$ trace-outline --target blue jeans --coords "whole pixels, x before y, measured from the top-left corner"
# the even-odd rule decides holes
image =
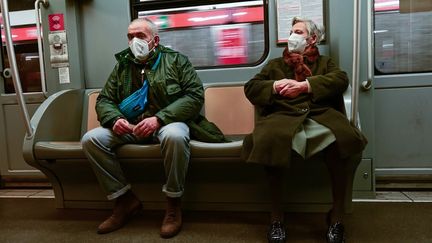
[[[107,198],[110,200],[117,198],[127,192],[131,187],[124,175],[123,171],[120,164],[115,155],[115,149],[121,145],[128,144],[144,143],[152,140],[152,138],[138,138],[132,134],[128,134],[121,136],[116,135],[111,129],[99,127],[86,132],[81,141],[84,152],[89,160],[99,182],[102,187],[107,194]],[[154,133],[161,145],[166,178],[166,182],[161,189],[168,197],[181,197],[184,190],[184,184],[189,162],[190,154],[190,147],[189,143],[190,139],[189,130],[188,126],[184,123],[180,122],[175,122],[162,127]]]

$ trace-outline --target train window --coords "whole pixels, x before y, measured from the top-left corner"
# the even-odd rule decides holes
[[[22,90],[24,92],[41,92],[41,81],[39,65],[39,56],[37,46],[37,44],[30,42],[25,43],[22,42],[14,45],[16,57],[17,66],[21,82]],[[15,93],[12,78],[5,78],[5,93]],[[6,49],[7,48],[3,47],[3,65],[6,67],[10,67],[8,58],[6,54]]]
[[[20,76],[21,84],[23,92],[39,92],[42,90],[39,64],[39,57],[37,43],[37,36],[34,6],[34,0],[23,0],[21,1],[10,1],[9,7],[10,11],[10,18],[12,38],[16,59],[18,71]],[[2,27],[1,31],[2,37],[1,58],[2,64],[5,69],[10,67],[6,49],[4,29]],[[15,93],[12,78],[4,78],[4,94]]]
[[[20,0],[18,1],[8,1],[8,5],[9,11],[16,11],[30,9],[34,9],[35,0]]]
[[[397,0],[374,0],[374,13],[375,63],[376,74],[408,73],[417,72],[425,72],[432,71],[432,67],[430,63],[432,56],[432,1],[426,0],[419,1]]]
[[[170,1],[172,7],[168,6],[167,1],[141,1],[137,0],[131,2],[133,17],[147,17],[156,23],[159,28],[159,34],[162,44],[175,50],[179,51],[188,56],[193,65],[198,68],[202,68],[228,66],[249,65],[257,63],[263,59],[265,52],[264,1],[210,1],[206,3],[202,1]]]

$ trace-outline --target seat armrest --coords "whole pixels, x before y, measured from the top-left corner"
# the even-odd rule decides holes
[[[38,108],[31,119],[30,123],[34,131],[33,136],[24,138],[23,147],[23,155],[26,162],[31,164],[38,158],[35,158],[34,149],[35,144],[40,141],[80,141],[83,106],[84,89],[76,89],[74,90],[66,90],[57,92],[46,99]]]

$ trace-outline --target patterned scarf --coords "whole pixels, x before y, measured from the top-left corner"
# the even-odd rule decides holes
[[[310,69],[304,62],[305,61],[308,63],[314,63],[318,58],[320,54],[318,48],[314,45],[310,46],[308,46],[305,50],[303,54],[293,53],[288,52],[288,47],[285,48],[283,52],[283,58],[285,63],[289,66],[293,68],[295,73],[295,80],[300,81],[304,81],[307,77],[312,76],[312,73]]]

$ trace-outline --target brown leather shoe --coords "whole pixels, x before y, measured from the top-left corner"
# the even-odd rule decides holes
[[[167,207],[164,219],[161,227],[160,236],[163,238],[169,238],[173,237],[179,233],[181,229],[182,225],[181,199],[179,198],[173,198],[167,197]]]
[[[142,205],[139,199],[130,191],[126,192],[116,200],[112,215],[102,223],[99,226],[97,232],[99,234],[105,234],[117,230],[123,226],[129,221],[131,217],[137,213],[142,209]]]

